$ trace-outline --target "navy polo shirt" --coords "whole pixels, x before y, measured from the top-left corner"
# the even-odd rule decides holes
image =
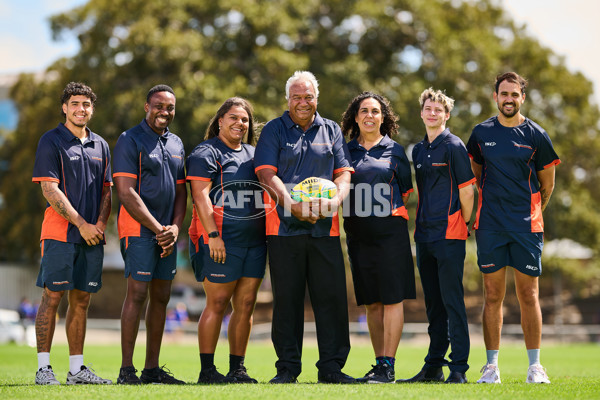
[[[449,129],[445,129],[430,144],[427,136],[414,146],[412,153],[419,199],[417,208],[415,232],[414,237],[416,242],[432,242],[445,239],[451,239],[466,240],[468,236],[467,224],[462,215],[459,193],[459,189],[472,184],[476,182],[465,146],[459,138],[451,133]]]
[[[86,142],[82,144],[81,140],[72,134],[64,124],[60,123],[58,127],[47,132],[40,139],[36,154],[32,181],[38,183],[45,181],[55,182],[77,212],[90,224],[96,224],[100,212],[103,187],[112,185],[109,147],[105,140],[98,135],[87,129],[88,136]],[[71,224],[60,216],[47,202],[42,228],[40,240],[51,239],[63,242],[76,243],[85,243],[77,227]]]
[[[353,217],[357,216],[362,217],[375,216],[379,217],[400,216],[408,220],[408,214],[402,196],[413,191],[410,165],[403,147],[386,135],[381,140],[378,144],[367,150],[354,139],[349,142],[348,146],[354,170],[351,180],[352,185],[348,197],[349,207],[344,209],[344,216]]]
[[[186,162],[187,180],[213,182],[209,195],[214,211],[213,215],[219,231],[226,245],[231,245],[239,247],[251,247],[265,244],[265,225],[264,210],[261,206],[263,193],[254,170],[253,160],[254,156],[254,147],[243,142],[240,149],[232,149],[223,143],[217,136],[200,143],[188,157]],[[199,236],[203,236],[204,242],[208,244],[208,238],[194,207],[192,221],[189,232],[193,242],[197,244]]]
[[[178,136],[168,130],[160,136],[150,128],[144,119],[140,124],[124,132],[120,136],[114,149],[114,170],[113,177],[121,176],[135,178],[137,182],[136,187],[137,192],[153,217],[162,225],[171,225],[173,220],[175,193],[177,184],[185,184],[185,174],[184,170],[185,154],[182,142]],[[154,237],[155,233],[138,222],[120,205],[118,221],[119,238],[130,237]]]
[[[537,172],[560,163],[548,134],[537,124],[528,118],[521,124],[515,127],[504,127],[495,116],[475,126],[467,145],[469,155],[474,161],[482,166],[477,214],[474,228],[499,231],[528,232],[543,232],[543,221]]]
[[[335,173],[346,171],[352,171],[348,149],[339,126],[333,121],[322,118],[317,112],[311,127],[306,131],[293,122],[286,110],[282,116],[270,121],[264,126],[257,144],[254,163],[255,171],[265,168],[273,169],[289,190],[298,183],[309,177],[316,177],[332,180]],[[320,219],[314,224],[299,220],[287,212],[273,201],[266,191],[264,194],[266,206],[276,207],[276,212],[268,213],[266,217],[266,230],[268,235],[292,236],[296,235],[309,234],[315,237],[339,236],[339,224],[337,211],[334,216]]]

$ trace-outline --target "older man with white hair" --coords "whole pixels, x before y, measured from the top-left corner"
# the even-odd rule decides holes
[[[341,249],[337,209],[348,192],[351,168],[349,153],[338,124],[317,114],[318,83],[312,72],[296,71],[286,82],[286,96],[289,110],[265,125],[257,145],[254,159],[257,176],[267,188],[265,201],[277,210],[267,214],[266,224],[270,272],[274,298],[272,330],[272,339],[278,358],[276,364],[277,374],[269,383],[295,383],[301,371],[301,358],[303,335],[305,290],[307,285],[315,317],[319,350],[318,377],[320,383],[354,383],[355,379],[342,373],[350,348],[344,261]],[[309,202],[294,202],[289,193],[289,188],[309,177],[315,177],[333,180],[337,187],[337,195],[331,199],[320,199]]]

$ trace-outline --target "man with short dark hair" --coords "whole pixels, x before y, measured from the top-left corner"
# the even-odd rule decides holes
[[[349,189],[351,167],[349,153],[340,128],[335,122],[323,118],[317,113],[318,83],[313,73],[298,70],[286,83],[286,97],[289,109],[282,116],[267,123],[263,129],[255,151],[255,169],[258,177],[268,190],[265,194],[266,203],[277,210],[267,214],[266,222],[269,262],[274,299],[273,309],[272,338],[278,359],[276,363],[277,374],[269,383],[295,383],[300,372],[303,336],[305,292],[307,285],[315,317],[319,350],[318,377],[320,383],[354,383],[355,379],[341,372],[350,350],[345,270],[339,235],[338,208]],[[289,191],[290,187],[310,177],[316,177],[333,180],[337,187],[337,195],[331,199],[320,198],[310,202],[292,201]]]
[[[92,294],[100,290],[104,248],[104,232],[111,209],[111,195],[110,152],[106,141],[86,127],[93,115],[96,96],[91,88],[81,83],[71,82],[64,89],[61,100],[62,114],[67,120],[43,135],[38,144],[32,181],[41,184],[42,192],[47,201],[41,235],[42,260],[36,285],[44,289],[35,324],[38,355],[38,369],[35,382],[41,385],[59,385],[50,364],[50,351],[55,328],[57,310],[61,299],[68,292],[68,308],[66,318],[66,329],[69,348],[69,369],[66,384],[112,384],[110,380],[99,377],[83,363],[83,351],[86,329],[87,312]]]
[[[551,383],[539,359],[541,342],[542,318],[539,300],[538,281],[542,271],[541,257],[543,245],[543,220],[542,213],[548,203],[554,187],[555,177],[555,168],[560,162],[547,133],[539,125],[522,115],[520,109],[525,100],[526,80],[514,72],[508,72],[497,76],[493,96],[500,114],[477,125],[473,130],[467,145],[472,167],[479,189],[479,202],[475,224],[479,268],[483,274],[485,299],[483,314],[483,331],[487,354],[487,362],[477,383],[501,383],[498,365],[498,357],[503,316],[502,306],[506,288],[506,266],[513,266],[517,296],[520,306],[522,327],[529,360],[526,383]]]
[[[127,293],[123,306],[121,318],[121,335],[122,363],[117,383],[124,384],[156,383],[169,384],[184,384],[166,369],[159,366],[159,357],[172,281],[176,273],[176,243],[186,210],[186,191],[184,169],[185,155],[182,140],[167,129],[174,116],[176,99],[172,88],[166,85],[158,85],[149,90],[144,108],[146,116],[141,123],[121,134],[114,150],[114,180],[121,204],[118,220],[119,235],[121,242],[121,252],[125,261],[125,276],[127,280]],[[149,293],[149,300],[145,317],[147,338],[145,367],[139,379],[132,361],[138,331],[142,307]]]

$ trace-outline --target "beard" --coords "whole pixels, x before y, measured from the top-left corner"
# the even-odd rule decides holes
[[[503,103],[502,106],[499,104],[498,103],[498,108],[500,112],[501,113],[507,118],[511,118],[515,116],[520,110],[520,108],[514,103],[510,103],[513,107],[512,111],[510,112],[505,111],[504,108],[504,106],[508,103]]]

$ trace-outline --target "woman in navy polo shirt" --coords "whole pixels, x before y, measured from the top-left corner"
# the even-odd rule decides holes
[[[354,170],[349,198],[349,208],[344,207],[344,224],[357,304],[365,304],[369,331],[376,358],[376,365],[358,382],[381,383],[392,383],[395,379],[394,366],[396,353],[402,333],[404,318],[402,300],[416,298],[414,268],[407,225],[408,215],[405,204],[413,190],[410,166],[403,147],[390,138],[397,133],[397,119],[386,98],[374,93],[364,92],[352,100],[343,116],[342,131],[352,139],[348,144]]]
[[[198,334],[201,363],[201,370],[198,383],[208,384],[223,383],[258,383],[255,379],[249,377],[244,366],[244,358],[249,338],[257,292],[265,273],[266,252],[264,212],[255,202],[262,197],[262,191],[253,167],[254,147],[241,141],[247,134],[247,142],[253,142],[254,127],[251,104],[242,98],[234,97],[225,101],[210,122],[204,141],[197,146],[187,160],[187,179],[190,183],[194,206],[192,225],[190,229],[190,254],[197,281],[202,282],[207,298],[207,304],[198,322]],[[228,326],[228,333],[230,352],[230,369],[226,377],[219,373],[214,364],[214,355],[224,315],[231,300],[233,310]]]

